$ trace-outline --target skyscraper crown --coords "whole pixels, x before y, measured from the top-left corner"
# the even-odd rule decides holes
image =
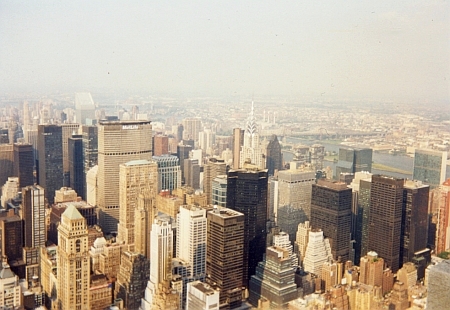
[[[245,133],[251,136],[252,136],[257,133],[257,128],[256,119],[254,115],[254,104],[252,100],[252,102],[251,111],[247,120],[246,129]]]

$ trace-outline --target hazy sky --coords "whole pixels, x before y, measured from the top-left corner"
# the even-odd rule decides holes
[[[0,0],[0,94],[15,91],[92,91],[97,89],[176,93],[188,92],[200,95],[248,95],[253,93],[261,95],[314,96],[392,99],[439,101],[450,100],[450,1],[434,0],[393,0],[273,1],[9,1]]]

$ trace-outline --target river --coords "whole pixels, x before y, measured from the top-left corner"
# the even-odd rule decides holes
[[[409,174],[405,174],[374,169],[372,169],[372,174],[382,174],[391,176],[399,178],[405,178],[412,179],[413,163],[413,158],[405,155],[395,155],[384,153],[374,152],[372,159],[374,163],[380,164],[399,169],[412,172]],[[325,143],[321,143],[317,141],[306,140],[289,137],[285,137],[288,143],[296,143],[304,145],[320,144],[325,147],[325,151],[334,152],[338,153],[340,147],[344,147],[344,145]],[[283,151],[283,158],[285,162],[290,162],[293,158],[293,153],[287,151]],[[328,161],[324,161],[324,167],[329,166],[335,171],[336,163]],[[450,166],[447,164],[446,175],[446,179],[450,178]]]

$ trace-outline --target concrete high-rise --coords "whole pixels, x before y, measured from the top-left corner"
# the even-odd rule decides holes
[[[299,266],[303,266],[303,261],[305,256],[306,248],[308,244],[309,237],[309,233],[311,230],[310,222],[306,220],[306,222],[298,224],[298,227],[296,235],[296,240],[294,244],[295,248],[298,253],[299,261]]]
[[[207,203],[210,204],[212,203],[212,183],[215,178],[219,175],[226,175],[227,168],[225,163],[223,160],[219,160],[215,158],[210,158],[208,162],[203,166],[203,191],[207,198]]]
[[[295,281],[295,271],[292,267],[291,263],[291,259],[288,251],[278,247],[274,246],[267,248],[265,257],[263,261],[259,263],[256,269],[256,274],[251,277],[249,288],[249,300],[252,305],[257,307],[260,299],[266,299],[270,304],[270,309],[281,309],[286,308],[288,302],[298,298],[297,287]]]
[[[373,175],[372,178],[370,200],[369,229],[369,238],[368,247],[370,251],[375,251],[378,255],[384,259],[387,265],[394,273],[399,270],[401,261],[400,252],[402,236],[402,215],[404,211],[404,180],[386,176],[378,175]]]
[[[158,156],[165,155],[169,154],[168,147],[168,136],[164,135],[157,135],[155,136],[154,137],[154,153],[153,151],[154,156]]]
[[[127,251],[121,253],[120,264],[120,268],[115,286],[115,297],[123,300],[123,305],[126,310],[138,310],[141,304],[141,299],[144,295],[146,285],[149,279],[150,271],[150,262],[146,257],[138,253]]]
[[[90,93],[76,93],[75,96],[76,121],[76,122],[83,125],[88,124],[90,124],[91,126],[93,120],[95,119],[95,106],[94,102]]]
[[[24,240],[23,245],[24,247],[23,258],[26,264],[26,274],[27,280],[31,281],[31,280],[34,275],[39,276],[39,247],[45,246],[45,243],[47,239],[46,233],[45,216],[45,190],[41,186],[33,185],[34,186],[29,186],[22,189],[22,205],[21,216],[23,220],[23,234]]]
[[[187,283],[198,280],[204,282],[206,275],[206,268],[207,226],[206,209],[189,205],[180,206],[180,210],[177,216],[176,247],[176,256],[180,261],[184,262],[182,267],[179,271],[175,273],[181,276],[183,284],[182,293],[182,304],[185,305],[187,292]]]
[[[219,295],[222,293],[216,290],[207,284],[199,281],[195,281],[187,284],[187,295],[186,310],[208,309],[209,310],[219,310],[220,303],[219,302]]]
[[[437,310],[446,309],[450,303],[450,294],[448,293],[450,290],[450,260],[443,260],[443,261],[434,265],[430,265],[427,269],[428,274],[427,279],[428,284],[427,287],[427,301],[426,310]]]
[[[350,256],[351,219],[352,201],[352,190],[343,183],[320,179],[317,184],[312,184],[311,216],[310,220],[312,228],[322,229],[325,237],[330,239],[332,254],[335,261],[339,260],[343,262],[347,261]]]
[[[269,177],[275,175],[275,171],[280,171],[283,167],[283,162],[282,157],[281,146],[276,135],[272,135],[269,140],[269,142],[266,148],[266,167],[268,170]]]
[[[433,189],[440,185],[445,181],[446,171],[447,152],[443,152],[439,151],[423,149],[416,149],[414,156],[413,179],[421,181],[426,184],[431,186],[429,187]]]
[[[296,162],[292,162],[289,170],[278,171],[278,197],[277,224],[282,230],[288,233],[291,241],[294,241],[298,225],[300,223],[310,220],[311,216],[311,203],[312,187],[315,182],[315,172],[311,171],[308,167],[299,167]]]
[[[150,278],[147,284],[144,297],[141,301],[141,305],[140,309],[145,310],[149,310],[158,307],[161,309],[170,309],[173,304],[174,299],[169,290],[172,277],[172,270],[171,272],[173,253],[173,230],[169,220],[163,217],[159,217],[153,221],[150,240],[151,252]],[[175,297],[175,304],[178,305],[179,301]]]
[[[447,179],[444,183],[430,192],[430,209],[431,221],[429,224],[429,233],[428,240],[429,238],[428,246],[435,250],[436,253],[440,253],[450,248],[450,179]]]
[[[140,194],[147,192],[150,199],[155,199],[157,192],[158,177],[157,172],[157,165],[154,161],[142,160],[135,160],[120,165],[119,174],[119,203],[120,207],[119,212],[119,219],[117,241],[131,246],[134,251],[135,235],[138,234],[149,234],[151,231],[137,231],[135,234],[135,223],[136,211]]]
[[[199,132],[201,132],[201,127],[202,123],[200,118],[185,118],[187,119],[183,119],[183,126],[184,130],[183,131],[183,139],[187,140],[191,140],[198,141],[199,137]]]
[[[247,162],[252,164],[256,166],[260,169],[265,169],[265,162],[263,154],[264,153],[260,143],[259,133],[258,130],[258,126],[256,122],[256,118],[254,114],[254,107],[252,103],[251,111],[247,120],[246,126],[244,134],[244,139],[242,148],[240,153],[239,168],[243,168]]]
[[[303,261],[303,266],[305,271],[312,273],[318,276],[321,275],[323,264],[332,260],[332,256],[330,244],[329,239],[325,239],[323,231],[319,229],[313,229],[309,231],[308,240]]]
[[[85,218],[78,211],[75,206],[70,205],[62,215],[61,223],[58,228],[58,247],[57,254],[58,264],[57,262],[58,276],[58,305],[59,309],[72,309],[81,310],[90,308],[89,301],[89,284],[90,266],[88,240],[88,231]]]
[[[163,190],[167,190],[171,191],[174,189],[181,187],[182,179],[182,174],[180,165],[178,157],[171,155],[163,155],[159,156],[153,156],[153,160],[156,161],[158,168],[158,192]]]
[[[234,128],[233,131],[233,168],[235,169],[239,169],[240,167],[240,154],[244,139],[244,130],[240,128]]]
[[[228,172],[227,193],[227,205],[229,208],[242,213],[245,215],[244,248],[243,286],[247,286],[250,276],[254,274],[257,264],[262,260],[266,247],[266,232],[267,210],[267,190],[268,182],[267,169],[259,169],[254,166],[245,169],[231,170]]]
[[[368,284],[369,285],[382,287],[383,283],[384,259],[378,256],[377,252],[369,251],[365,256],[361,257],[360,264],[360,276],[359,281],[364,284]]]
[[[0,184],[3,184],[9,179],[7,178],[13,176],[14,172],[14,155],[13,144],[0,144]]]
[[[38,161],[39,163],[37,168],[38,174],[38,184],[46,189],[46,197],[49,203],[53,203],[55,191],[63,186],[64,182],[63,157],[62,127],[57,125],[39,125],[38,130]]]
[[[13,145],[14,159],[14,176],[17,176],[19,179],[19,184],[20,188],[34,184],[34,180],[33,169],[35,164],[34,162],[33,149],[31,144],[21,143],[17,143]]]
[[[100,121],[98,132],[98,187],[97,204],[99,208],[99,224],[105,232],[117,231],[117,225],[119,217],[119,165],[134,160],[152,160],[152,128],[149,121]]]
[[[184,167],[185,159],[189,159],[190,157],[190,153],[193,148],[192,146],[188,145],[178,145],[177,148],[177,156],[179,160],[182,176],[182,184],[186,183],[185,182],[185,177],[184,172],[185,174]]]
[[[227,206],[226,202],[227,192],[227,176],[225,175],[219,175],[213,179],[212,182],[212,199],[211,204],[216,205],[223,207]]]
[[[355,173],[361,171],[366,171],[371,172],[372,168],[372,149],[366,148],[348,148],[341,147],[339,150],[339,157],[336,169],[335,176],[338,180],[341,173]]]
[[[215,288],[220,289],[220,301],[221,309],[234,308],[240,306],[242,298],[243,264],[244,238],[244,225],[245,217],[242,213],[226,208],[215,207],[212,211],[208,211],[207,216],[207,231],[206,282]]]

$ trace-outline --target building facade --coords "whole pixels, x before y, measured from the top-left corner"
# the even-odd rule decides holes
[[[266,169],[261,170],[256,167],[251,168],[249,166],[247,169],[231,170],[228,172],[227,193],[227,203],[228,207],[245,215],[244,250],[243,286],[247,286],[250,276],[254,274],[257,264],[261,261],[266,248],[266,232],[267,210],[267,192],[268,182]]]
[[[149,121],[100,121],[98,131],[98,183],[97,204],[99,208],[99,224],[105,232],[117,231],[117,226],[119,218],[119,165],[134,160],[152,160],[152,128]]]
[[[318,183],[312,185],[311,216],[310,222],[313,228],[322,229],[325,237],[330,239],[332,254],[335,261],[339,260],[343,262],[347,261],[350,257],[350,243],[351,225],[352,191],[345,183],[328,181],[321,179]]]
[[[57,266],[58,274],[58,305],[59,309],[70,309],[81,310],[90,308],[89,299],[89,285],[90,265],[88,241],[88,231],[85,219],[73,205],[70,205],[62,215],[61,223],[58,228],[58,262]]]

